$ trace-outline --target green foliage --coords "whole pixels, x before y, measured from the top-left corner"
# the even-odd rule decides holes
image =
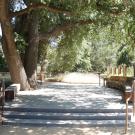
[[[6,61],[3,55],[3,53],[1,49],[0,50],[0,72],[4,72],[8,71],[8,69]],[[0,45],[1,47],[1,42]]]
[[[50,53],[48,51],[50,50],[48,49],[49,45],[47,44],[40,44],[38,48],[38,63],[42,64],[47,57],[47,52]]]
[[[73,71],[83,72],[87,72],[91,71],[91,55],[90,57],[91,53],[91,49],[89,45],[86,40],[82,40],[84,41],[80,44],[82,44],[78,52],[77,59],[78,57],[78,62],[76,63],[74,68]]]
[[[119,51],[118,54],[117,65],[126,64],[127,66],[131,66],[132,64],[133,59],[134,57],[133,53],[134,53],[131,49],[124,45],[122,46],[121,47],[118,51]]]
[[[17,49],[18,50],[20,54],[24,54],[25,53],[25,49],[28,44],[26,42],[22,36],[16,33],[15,34],[15,41]]]
[[[127,30],[125,26],[126,22],[126,20],[120,20],[123,18],[119,17],[120,18],[116,19],[114,24],[112,25],[109,23],[107,27],[103,27],[103,25],[90,25],[83,27],[74,29],[68,33],[64,33],[64,37],[58,46],[55,51],[55,55],[56,59],[54,57],[54,65],[51,70],[55,69],[55,72],[76,71],[86,72],[90,71],[99,72],[103,72],[105,71],[107,66],[112,65],[116,65],[120,59],[124,59],[122,60],[126,62],[124,56],[121,51],[119,51],[121,44],[126,43],[124,44],[130,43],[131,46],[131,42],[132,41],[127,38]],[[132,51],[132,47],[128,45],[125,46],[131,49]],[[131,64],[132,58],[128,57]],[[126,55],[130,53],[129,52],[125,52]],[[51,69],[51,66],[49,66],[49,69]]]
[[[89,53],[85,50],[87,49],[82,42],[83,41],[83,37],[86,35],[86,31],[84,31],[84,28],[75,28],[71,30],[73,31],[66,32],[61,39],[61,41],[57,44],[59,45],[51,50],[50,49],[50,53],[48,53],[48,57],[47,57],[49,61],[48,68],[50,71],[55,73],[55,72],[59,73],[73,70],[78,66],[79,68],[75,70],[79,70],[80,67],[80,70],[89,70],[90,68]]]
[[[3,58],[0,54],[0,70],[1,72],[8,71],[7,65],[5,59],[6,58]]]
[[[69,16],[67,16],[63,13],[55,13],[45,10],[47,9],[37,10],[40,17],[39,31],[42,33],[48,33],[52,31],[56,28],[70,22],[71,24],[80,20],[87,20],[91,19],[94,20],[94,24],[88,24],[84,26],[78,24],[78,25],[71,29],[62,32],[58,35],[54,35],[49,37],[48,39],[54,39],[57,44],[55,47],[47,44],[49,43],[42,43],[39,46],[39,61],[41,64],[44,59],[48,59],[48,65],[47,72],[54,73],[70,71],[92,71],[101,72],[105,71],[107,66],[112,65],[120,64],[124,64],[130,65],[133,60],[133,56],[134,52],[131,51],[135,45],[134,40],[135,42],[135,10],[134,6],[133,1],[128,1],[128,2],[120,0],[114,0],[116,1],[108,0],[81,0],[77,1],[73,0],[58,0],[60,1],[52,0],[32,0],[28,1],[24,0],[27,6],[31,2],[41,2],[46,4],[51,7],[62,9],[73,13]],[[27,44],[23,37],[17,34],[15,34],[17,47],[20,53],[25,53],[25,48]],[[125,47],[121,49],[120,48],[124,43]]]

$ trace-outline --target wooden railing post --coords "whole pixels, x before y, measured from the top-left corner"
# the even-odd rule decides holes
[[[116,75],[116,67],[114,67],[113,70],[114,75]]]
[[[121,70],[122,68],[120,64],[118,67],[118,76],[121,74]]]
[[[110,73],[112,76],[112,67],[110,65]]]
[[[123,68],[123,76],[127,76],[127,67],[124,63]]]

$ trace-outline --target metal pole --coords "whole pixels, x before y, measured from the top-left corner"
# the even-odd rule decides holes
[[[133,116],[135,116],[135,79],[133,82]]]
[[[133,66],[134,78],[135,76],[135,64],[134,62]]]
[[[99,87],[100,85],[100,73],[98,71],[99,81]]]
[[[126,114],[125,127],[125,135],[127,133],[128,127],[128,98],[126,101]]]

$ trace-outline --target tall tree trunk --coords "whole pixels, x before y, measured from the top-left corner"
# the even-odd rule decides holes
[[[13,31],[9,16],[9,9],[8,11],[9,5],[9,0],[0,0],[0,21],[2,29],[3,46],[3,50],[5,55],[5,59],[6,58],[10,73],[12,81],[12,82],[16,83],[20,83],[21,85],[21,89],[25,90],[30,88],[29,83],[28,83],[26,74],[23,66],[19,55],[16,48],[14,40]]]
[[[37,65],[38,53],[39,37],[39,30],[38,32],[39,24],[38,16],[37,12],[33,11],[33,13],[32,11],[30,15],[29,26],[29,43],[27,48],[26,49],[25,59],[24,64],[26,73],[31,87],[36,88],[37,83],[36,82],[36,73]]]

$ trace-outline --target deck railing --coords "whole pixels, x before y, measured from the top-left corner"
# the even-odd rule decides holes
[[[133,84],[132,88],[133,86],[133,115],[135,118],[135,80],[134,80]]]
[[[125,133],[127,133],[128,129],[128,121],[129,109],[128,104],[129,106],[129,100],[133,99],[132,100],[133,106],[133,117],[135,117],[135,79],[133,82],[132,88],[132,92],[130,96],[126,99],[126,114],[125,127]]]

